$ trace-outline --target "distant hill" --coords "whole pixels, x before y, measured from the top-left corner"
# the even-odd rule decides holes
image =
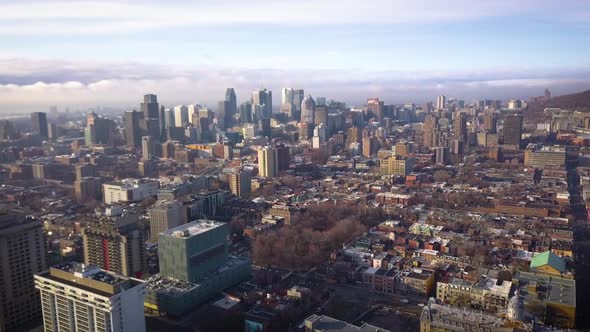
[[[590,111],[590,90],[572,94],[557,96],[545,101],[534,101],[529,103],[526,110],[524,112],[524,116],[526,120],[533,121],[544,118],[543,110],[546,108],[559,108],[584,111]]]

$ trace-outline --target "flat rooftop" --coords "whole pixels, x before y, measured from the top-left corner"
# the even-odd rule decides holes
[[[312,323],[313,327],[312,331],[333,332],[389,332],[389,330],[384,329],[371,325],[365,323],[360,326],[356,326],[346,322],[327,316],[320,315],[312,315],[305,320],[306,324]]]
[[[210,230],[224,226],[227,224],[222,222],[211,220],[206,220],[202,219],[196,221],[173,228],[161,233],[162,235],[182,238],[186,238],[201,234]]]
[[[428,310],[432,316],[433,320],[444,320],[455,321],[476,322],[481,326],[494,326],[499,327],[504,325],[504,320],[497,316],[472,310],[446,305],[441,305],[434,303],[430,303],[424,307],[424,311]]]

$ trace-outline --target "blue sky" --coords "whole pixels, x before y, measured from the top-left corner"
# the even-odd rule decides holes
[[[195,103],[213,104],[222,97],[226,86],[236,87],[239,99],[245,99],[253,89],[264,86],[276,91],[285,86],[304,87],[310,94],[342,99],[352,104],[359,104],[368,97],[378,96],[388,102],[425,102],[440,93],[469,100],[479,98],[525,98],[540,94],[548,86],[555,94],[586,90],[590,85],[590,2],[534,0],[507,1],[427,0],[412,1],[384,0],[362,1],[347,0],[251,1],[225,0],[188,2],[124,1],[120,2],[100,1],[0,1],[0,98],[0,112],[39,109],[46,109],[49,104],[77,107],[101,105],[133,107],[145,92],[157,93],[164,104]]]

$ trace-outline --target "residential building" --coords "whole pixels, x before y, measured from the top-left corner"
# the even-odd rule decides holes
[[[278,162],[278,154],[276,149],[272,147],[264,147],[258,149],[258,162],[259,174],[261,177],[268,178],[277,177],[279,173]]]
[[[139,202],[146,198],[157,196],[158,183],[157,181],[148,179],[124,179],[120,181],[112,183],[107,183],[103,184],[103,189],[104,201],[107,205],[120,202],[126,203],[129,202]]]
[[[49,332],[84,331],[107,332],[138,332],[145,331],[144,302],[145,283],[141,280],[122,276],[96,267],[73,262],[59,264],[46,271],[35,275],[35,286],[40,292],[43,313],[44,331]]]
[[[0,279],[0,331],[26,331],[41,324],[41,307],[38,293],[34,287],[34,274],[47,269],[46,246],[43,229],[43,224],[38,220],[28,216],[21,211],[11,210],[1,210],[0,215],[0,269],[2,273]]]
[[[185,212],[185,208],[181,202],[174,200],[161,200],[156,202],[154,206],[149,210],[150,224],[150,242],[157,242],[160,233],[181,225],[187,223],[187,215]]]
[[[415,158],[405,158],[397,156],[388,156],[380,159],[380,174],[383,175],[406,176],[410,174],[414,167],[415,162]]]
[[[248,195],[251,191],[251,172],[247,170],[239,170],[230,174],[229,185],[230,183],[230,189],[232,193],[238,197],[244,197]]]
[[[33,132],[43,138],[48,138],[49,135],[48,130],[48,125],[46,113],[42,112],[32,112],[31,115],[32,126]]]
[[[466,331],[497,332],[508,332],[513,330],[505,320],[496,315],[483,313],[478,311],[454,307],[447,305],[436,304],[432,297],[426,306],[424,306],[420,317],[420,332],[443,332]]]
[[[519,149],[521,141],[523,122],[523,116],[518,114],[510,115],[506,116],[504,120],[503,131],[504,139],[503,144],[509,146]]]
[[[145,243],[145,232],[139,221],[139,216],[137,213],[124,211],[119,207],[108,208],[106,213],[87,225],[83,230],[83,236],[84,258],[85,264],[96,266],[109,271],[126,276],[141,277],[146,268]]]
[[[327,316],[323,315],[316,315],[314,314],[305,319],[305,332],[389,332],[388,330],[384,329],[371,325],[367,323],[362,323],[362,325],[358,326]]]

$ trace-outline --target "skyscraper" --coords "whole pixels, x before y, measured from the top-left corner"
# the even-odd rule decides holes
[[[143,136],[142,139],[142,155],[143,159],[150,159],[155,156],[155,148],[156,144],[154,140],[149,136]]]
[[[20,211],[0,211],[0,269],[1,273],[0,282],[0,331],[27,331],[29,327],[34,327],[41,324],[41,309],[39,297],[34,285],[34,274],[47,269],[45,242],[43,231],[43,224],[38,220],[27,216]]]
[[[222,130],[224,130],[232,125],[231,124],[233,117],[230,112],[231,112],[231,106],[232,107],[230,102],[226,100],[222,101],[218,101],[217,121],[218,127]]]
[[[85,129],[85,142],[87,146],[102,145],[108,145],[112,146],[114,143],[114,135],[115,125],[114,121],[100,117],[96,113],[92,112],[87,116],[87,125]]]
[[[251,175],[250,171],[244,170],[238,170],[230,174],[230,189],[233,194],[239,197],[243,197],[247,195],[251,192]]]
[[[177,127],[183,127],[189,122],[188,113],[188,107],[184,105],[179,105],[174,107],[174,111],[175,125]]]
[[[141,147],[141,129],[140,124],[143,119],[143,113],[138,112],[134,110],[132,111],[125,112],[124,118],[125,126],[125,135],[126,143],[128,147]]]
[[[455,138],[464,142],[467,142],[467,134],[468,136],[467,127],[466,114],[464,113],[455,113],[455,116],[453,124],[453,130]]]
[[[144,116],[144,128],[146,132],[145,134],[155,139],[159,140],[161,134],[160,129],[160,118],[159,105],[157,100],[157,96],[153,94],[144,94],[144,101],[140,105],[140,109]]]
[[[315,102],[312,97],[309,95],[305,97],[301,103],[301,122],[312,124],[314,123],[315,115]]]
[[[278,158],[277,149],[270,147],[258,148],[258,158],[259,176],[267,178],[277,177],[279,173],[278,164]]]
[[[301,117],[301,104],[305,96],[304,95],[304,90],[302,89],[294,89],[292,95],[293,93],[292,102],[294,107],[291,111],[292,116],[293,120],[298,121],[300,121]]]
[[[44,331],[56,332],[77,331],[110,332],[140,332],[145,331],[144,303],[145,283],[141,280],[126,277],[92,266],[72,262],[57,265],[44,272],[35,275],[35,287],[40,291],[43,310]]]
[[[247,123],[251,123],[253,122],[252,113],[252,103],[248,101],[243,103],[239,106],[239,114],[240,124],[243,125]]]
[[[225,116],[225,124],[226,128],[228,127],[232,127],[234,124],[234,118],[237,113],[237,99],[236,94],[234,88],[227,88],[224,101],[228,102],[228,104],[225,111],[226,111]]]
[[[272,92],[266,89],[261,90],[257,90],[252,93],[252,100],[253,106],[257,106],[260,107],[260,112],[256,114],[257,120],[264,119],[270,119],[272,116]]]
[[[139,214],[132,212],[124,212],[118,207],[113,207],[109,215],[103,215],[91,223],[84,229],[83,234],[84,260],[87,265],[93,265],[115,273],[127,276],[135,276],[140,277],[145,269],[145,245],[144,232],[139,223]]]
[[[436,108],[437,110],[441,110],[445,108],[446,106],[446,96],[442,95],[438,96],[437,97],[436,104]]]
[[[47,120],[46,113],[42,112],[33,112],[31,114],[32,128],[34,133],[42,137],[43,138],[48,138],[48,125]]]
[[[503,130],[504,132],[504,145],[515,146],[518,150],[520,145],[521,141],[523,122],[523,115],[515,114],[513,115],[509,115],[505,117]]]
[[[437,135],[438,137],[438,119],[432,113],[426,116],[423,126],[423,147],[432,147],[437,145],[438,140]]]
[[[384,117],[384,102],[379,100],[378,98],[371,98],[367,100],[367,107],[368,109],[373,115],[378,122],[382,121]]]
[[[492,112],[486,112],[484,115],[484,129],[486,133],[492,134],[496,134],[497,132],[497,114]]]

